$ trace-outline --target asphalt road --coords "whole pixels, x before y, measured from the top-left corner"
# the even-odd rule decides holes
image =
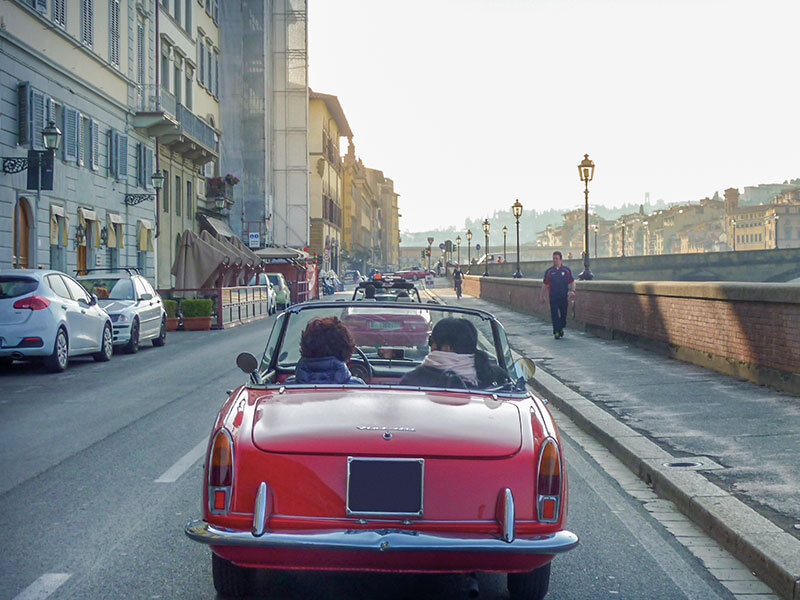
[[[83,359],[74,360],[65,374],[54,375],[21,364],[0,376],[0,541],[0,599],[67,598],[199,599],[216,597],[211,578],[209,549],[185,538],[182,526],[200,513],[202,465],[200,459],[215,415],[228,390],[246,379],[233,362],[238,351],[261,353],[272,323],[271,319],[225,331],[170,333],[165,348],[144,347],[137,356],[115,355],[109,364]],[[579,548],[554,560],[549,598],[636,598],[705,599],[734,597],[674,537],[567,435],[564,439],[570,480],[570,512],[568,526],[582,538]],[[466,575],[427,576],[391,574],[300,573],[287,571],[259,574],[257,598],[466,598]],[[482,599],[507,598],[504,575],[478,574]]]

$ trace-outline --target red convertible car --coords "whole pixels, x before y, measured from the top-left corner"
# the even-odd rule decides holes
[[[277,318],[261,361],[244,352],[236,360],[250,380],[230,394],[220,411],[210,435],[203,481],[202,518],[185,525],[187,536],[211,547],[214,585],[221,596],[242,596],[252,592],[254,569],[309,569],[441,573],[491,571],[507,573],[511,599],[540,600],[547,593],[552,558],[578,545],[577,535],[565,529],[568,499],[567,475],[557,428],[544,402],[528,391],[534,368],[530,359],[513,360],[503,327],[487,312],[436,305],[417,307],[433,325],[445,316],[468,319],[479,331],[479,347],[509,378],[491,389],[442,389],[401,386],[399,380],[422,361],[418,347],[358,345],[349,364],[352,373],[362,378],[367,385],[288,383],[298,361],[301,332],[314,317],[376,314],[380,319],[395,312],[403,325],[408,307],[394,303],[332,302],[295,305]]]

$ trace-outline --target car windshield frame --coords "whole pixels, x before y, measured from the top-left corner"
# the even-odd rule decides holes
[[[279,361],[288,330],[291,326],[291,320],[308,311],[318,312],[320,317],[330,316],[330,311],[342,311],[350,308],[366,311],[385,308],[388,312],[397,311],[426,311],[452,317],[472,318],[487,322],[491,330],[492,339],[488,340],[494,347],[494,355],[490,357],[509,375],[509,382],[503,386],[488,389],[475,387],[461,388],[450,388],[402,385],[398,383],[378,382],[366,384],[367,388],[400,389],[458,392],[470,395],[481,394],[519,398],[529,396],[528,388],[520,387],[513,375],[513,357],[504,328],[491,313],[476,309],[436,304],[399,304],[391,302],[337,301],[333,302],[311,302],[295,305],[280,315],[270,333],[258,370],[260,377],[293,374],[296,363],[280,365]],[[364,390],[365,384],[289,383],[282,381],[256,383],[251,380],[247,385],[259,389],[279,389],[288,386],[292,389],[324,389],[345,387]],[[371,365],[418,367],[423,361],[405,358],[385,358],[377,356],[369,356]],[[358,353],[354,351],[353,360],[359,360]],[[311,316],[303,322],[309,322],[315,316]]]

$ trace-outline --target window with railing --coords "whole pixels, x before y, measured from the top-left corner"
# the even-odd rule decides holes
[[[327,220],[340,228],[342,224],[342,211],[341,206],[336,203],[331,197],[324,195],[322,196],[323,219]]]

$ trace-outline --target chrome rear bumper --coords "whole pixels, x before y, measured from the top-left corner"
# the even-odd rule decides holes
[[[483,535],[434,534],[394,529],[360,530],[318,530],[299,533],[295,531],[288,532],[268,531],[258,537],[247,531],[232,530],[216,527],[202,520],[189,522],[185,527],[185,534],[193,540],[210,545],[225,546],[242,546],[268,548],[294,548],[384,552],[397,551],[484,552],[518,554],[555,554],[568,551],[578,545],[578,538],[574,533],[564,530],[552,534],[516,537],[513,541],[507,542],[498,537]]]

